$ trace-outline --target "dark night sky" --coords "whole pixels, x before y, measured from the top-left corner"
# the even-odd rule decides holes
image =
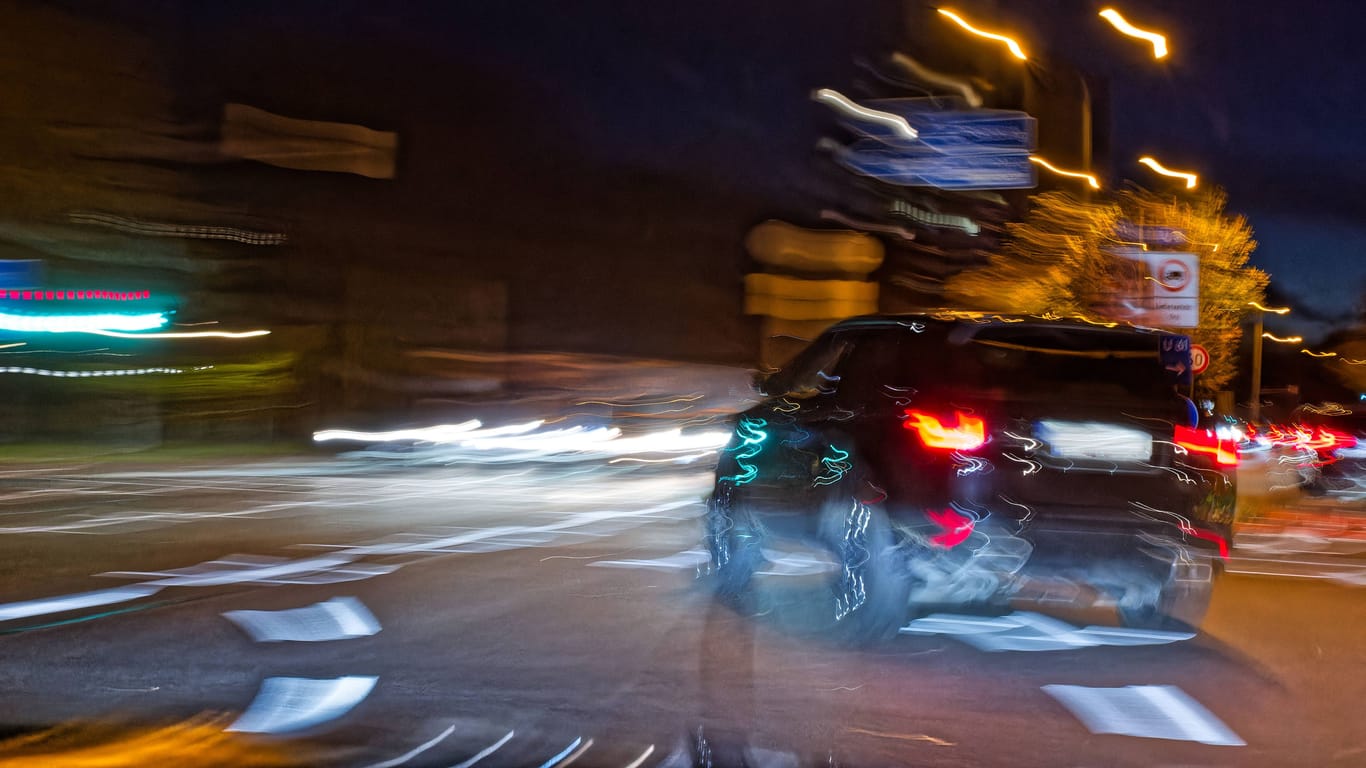
[[[813,141],[830,129],[830,114],[806,97],[813,88],[832,87],[858,97],[859,59],[880,60],[908,37],[901,27],[905,5],[892,1],[783,3],[745,0],[675,4],[615,2],[551,3],[439,3],[396,6],[347,0],[327,3],[224,3],[196,6],[203,29],[272,29],[300,50],[372,58],[380,68],[387,54],[432,63],[432,81],[420,85],[429,109],[462,119],[470,130],[450,139],[469,152],[503,157],[516,183],[535,187],[538,162],[572,157],[576,166],[678,179],[683,195],[711,188],[752,204],[748,221],[786,211],[811,210],[825,190],[813,180]],[[1231,210],[1248,215],[1260,244],[1253,261],[1273,274],[1273,295],[1300,305],[1299,318],[1342,322],[1352,317],[1366,282],[1366,194],[1358,177],[1366,163],[1363,25],[1366,5],[1349,0],[1294,3],[1251,0],[1137,0],[1117,5],[1133,22],[1167,32],[1173,53],[1167,62],[1154,62],[1145,43],[1121,36],[1095,15],[1103,5],[1082,0],[965,0],[952,6],[988,27],[1017,32],[1027,49],[1070,60],[1088,73],[1108,80],[1114,174],[1159,188],[1163,182],[1134,161],[1150,153],[1172,167],[1193,169],[1229,191]],[[318,117],[392,124],[391,105],[327,114],[321,97]],[[446,95],[439,81],[442,73],[460,73]],[[945,21],[937,34],[964,36]],[[395,93],[416,89],[395,81]]]
[[[1095,14],[1103,5],[1075,0],[1035,0],[1026,2],[962,3],[956,7],[998,28],[1018,30],[1026,46],[1070,59],[1088,73],[1109,78],[1114,172],[1153,187],[1164,183],[1134,161],[1150,153],[1172,167],[1190,168],[1229,191],[1231,210],[1248,215],[1260,244],[1253,262],[1272,273],[1275,290],[1304,308],[1299,317],[1341,321],[1352,316],[1366,283],[1366,195],[1359,176],[1366,167],[1366,93],[1361,82],[1366,70],[1366,4],[1342,0],[1295,3],[1248,0],[1145,0],[1118,6],[1132,20],[1167,32],[1173,53],[1166,62],[1154,62],[1145,43],[1120,36]],[[781,195],[810,163],[810,125],[828,117],[803,97],[812,88],[828,86],[856,93],[852,83],[831,79],[856,76],[855,57],[875,59],[895,48],[897,3],[770,4],[772,23],[756,27],[754,9],[765,3],[578,4],[569,18],[509,9],[474,11],[461,42],[481,47],[482,61],[519,81],[538,84],[559,129],[603,164],[637,166]],[[962,34],[945,23],[943,35]]]

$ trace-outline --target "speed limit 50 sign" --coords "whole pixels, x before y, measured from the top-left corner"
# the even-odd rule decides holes
[[[1198,374],[1204,372],[1208,367],[1210,361],[1208,352],[1203,346],[1196,344],[1192,344],[1190,348],[1191,369],[1193,373]]]

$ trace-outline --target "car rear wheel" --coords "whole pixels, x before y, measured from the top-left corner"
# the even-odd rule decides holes
[[[911,579],[881,500],[882,493],[872,482],[843,482],[835,487],[821,506],[819,523],[821,539],[831,553],[837,566],[823,595],[813,596],[813,603],[824,606],[832,623],[832,632],[837,639],[854,644],[870,644],[891,639],[907,621]]]
[[[764,562],[760,533],[751,516],[737,503],[735,486],[732,482],[723,480],[717,484],[707,503],[706,540],[710,557],[710,577],[717,596],[724,601],[738,606],[750,596],[750,586],[755,573]]]
[[[1172,578],[1144,590],[1145,597],[1140,599],[1120,598],[1118,610],[1121,623],[1127,627],[1170,631],[1193,632],[1198,631],[1209,606],[1213,590],[1213,578],[1181,580]]]

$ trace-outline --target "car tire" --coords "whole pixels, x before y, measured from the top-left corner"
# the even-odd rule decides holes
[[[819,525],[821,539],[839,566],[824,595],[812,597],[829,609],[833,635],[837,640],[854,645],[867,645],[890,640],[909,619],[909,602],[912,580],[881,500],[882,493],[875,484],[865,480],[852,483],[847,479],[833,489],[821,505]]]
[[[751,517],[740,508],[736,501],[734,484],[728,481],[720,481],[707,501],[706,540],[710,557],[710,575],[716,596],[727,602],[739,603],[747,596],[752,578],[764,559],[760,547],[760,537]]]
[[[1213,579],[1193,581],[1181,581],[1170,579],[1148,591],[1156,596],[1136,604],[1120,601],[1118,610],[1121,623],[1130,628],[1185,632],[1198,632],[1210,603],[1213,591]]]

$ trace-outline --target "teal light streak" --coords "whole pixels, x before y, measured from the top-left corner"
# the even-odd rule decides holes
[[[824,468],[824,472],[813,479],[814,484],[820,486],[831,485],[840,481],[852,468],[852,463],[847,461],[850,453],[830,444],[829,448],[833,455],[821,458],[821,463]]]
[[[735,454],[734,458],[742,471],[735,475],[723,478],[742,486],[758,478],[758,465],[745,461],[754,458],[762,451],[763,445],[770,435],[762,428],[768,425],[765,419],[758,418],[742,417],[736,429],[736,433],[741,442],[730,450]]]

